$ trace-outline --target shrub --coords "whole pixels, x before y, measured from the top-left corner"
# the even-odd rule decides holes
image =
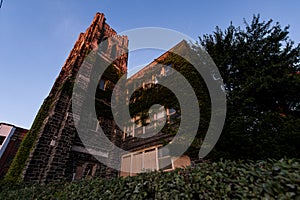
[[[298,159],[283,159],[278,161],[272,160],[254,162],[250,161],[222,161],[211,163],[202,163],[193,168],[179,169],[169,172],[157,172],[143,173],[133,177],[117,178],[109,180],[99,179],[84,180],[70,183],[54,183],[46,185],[32,185],[23,183],[16,185],[6,185],[1,182],[1,188],[0,199],[101,199],[225,199],[251,199],[255,198],[270,199],[290,199],[300,197],[300,164]]]

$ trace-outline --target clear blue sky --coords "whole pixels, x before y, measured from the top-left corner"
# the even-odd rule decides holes
[[[0,97],[0,122],[6,122],[29,129],[36,114],[44,99],[48,94],[80,32],[84,32],[91,22],[96,12],[104,12],[108,23],[118,32],[141,27],[160,27],[172,29],[188,35],[195,39],[199,36],[213,32],[216,25],[222,28],[227,28],[231,20],[235,26],[243,25],[243,18],[250,21],[253,15],[260,13],[263,20],[272,19],[279,22],[283,26],[290,25],[290,38],[299,44],[300,39],[300,11],[300,1],[273,1],[269,0],[263,1],[254,0],[248,1],[212,0],[208,1],[194,0],[188,1],[150,0],[92,0],[88,1],[76,0],[4,0],[0,13],[0,86],[1,90]],[[131,54],[129,68],[149,61]]]

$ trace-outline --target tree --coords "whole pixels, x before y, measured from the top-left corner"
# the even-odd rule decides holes
[[[199,38],[201,44],[211,56],[218,67],[224,82],[227,94],[227,99],[228,113],[223,132],[219,141],[214,150],[210,155],[211,158],[218,158],[222,157],[234,159],[246,158],[253,159],[263,159],[268,157],[279,158],[284,156],[293,157],[299,157],[300,147],[300,93],[300,70],[299,66],[300,52],[300,44],[297,45],[289,39],[289,26],[282,28],[278,22],[274,24],[272,20],[266,21],[260,21],[260,15],[254,15],[251,23],[249,25],[244,19],[245,29],[231,25],[223,32],[218,26],[213,34],[209,34]]]

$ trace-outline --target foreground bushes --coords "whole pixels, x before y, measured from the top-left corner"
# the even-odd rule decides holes
[[[170,172],[164,173],[158,172],[144,173],[134,177],[118,178],[109,180],[99,179],[86,180],[69,183],[61,183],[49,184],[45,186],[35,185],[30,185],[22,183],[11,185],[3,183],[1,185],[0,199],[104,199],[219,199],[223,198],[232,199],[247,199],[252,198],[275,199],[293,199],[300,198],[300,160],[294,159],[276,161],[272,160],[256,162],[246,162],[222,161],[214,163],[202,163],[194,168],[180,169]]]

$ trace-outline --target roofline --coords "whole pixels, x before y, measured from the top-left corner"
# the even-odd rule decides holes
[[[14,128],[21,129],[26,131],[30,131],[29,130],[15,125],[8,123],[4,122],[0,122],[0,125],[5,125],[10,126]]]

